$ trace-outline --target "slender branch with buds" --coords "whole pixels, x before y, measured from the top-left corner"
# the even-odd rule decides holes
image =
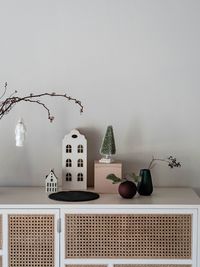
[[[169,156],[167,159],[163,159],[157,158],[152,157],[152,159],[148,167],[148,169],[152,169],[154,166],[155,161],[162,161],[168,163],[168,165],[170,168],[177,167],[181,167],[181,163],[176,161],[178,160],[177,159],[172,157],[173,156]]]
[[[58,94],[54,92],[52,93],[47,93],[35,94],[31,93],[30,95],[22,97],[16,96],[17,92],[18,91],[14,91],[11,95],[4,100],[2,101],[0,101],[0,119],[11,111],[16,104],[22,102],[27,102],[37,104],[44,108],[46,110],[48,117],[51,123],[54,119],[54,116],[52,116],[50,110],[43,101],[42,103],[40,99],[44,97],[60,97],[65,99],[65,100],[74,102],[75,104],[79,106],[80,110],[80,113],[84,112],[83,111],[83,106],[81,102],[75,98],[72,97],[65,94]],[[2,94],[0,97],[1,100],[5,95],[7,91],[7,81],[4,86],[4,89]]]

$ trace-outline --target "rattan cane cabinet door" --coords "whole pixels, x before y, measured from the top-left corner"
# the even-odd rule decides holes
[[[118,258],[159,259],[191,259],[192,255],[192,214],[65,214],[65,258]]]
[[[114,267],[192,267],[191,265],[187,265],[183,264],[185,265],[175,264],[158,264],[154,265],[150,264],[116,264],[118,265],[114,265]]]
[[[8,214],[8,255],[9,267],[55,267],[54,248],[55,250],[55,236],[54,229],[55,219],[53,214],[46,215],[44,214]]]
[[[187,265],[183,264],[185,265],[169,264],[164,264],[166,265],[160,264],[153,265],[151,264],[116,264],[118,265],[114,265],[114,267],[192,267],[191,265]],[[91,265],[93,264],[83,265],[72,264],[68,265],[65,265],[65,267],[107,267],[107,265]]]
[[[107,267],[107,265],[93,264],[83,264],[85,265],[77,264],[68,264],[64,266],[67,267]]]

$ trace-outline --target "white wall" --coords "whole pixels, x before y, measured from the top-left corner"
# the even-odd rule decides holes
[[[28,104],[20,104],[0,121],[0,185],[43,185],[45,175],[53,167],[57,175],[61,175],[61,143],[63,136],[76,126],[88,137],[90,186],[93,180],[93,159],[99,158],[99,147],[107,125],[112,124],[114,129],[117,149],[116,157],[124,162],[124,173],[131,171],[138,172],[140,168],[147,167],[152,155],[163,157],[174,154],[182,163],[182,169],[171,169],[163,164],[158,164],[152,171],[155,186],[191,186],[197,189],[200,188],[200,122],[199,118],[200,80],[199,76],[200,62],[200,2],[195,0],[33,0],[0,0],[0,78],[1,86],[7,80],[9,87],[8,94],[17,89],[20,95],[42,92],[65,92],[82,100],[85,107],[84,115],[79,116],[79,108],[62,100],[48,99],[47,102],[56,118],[54,123],[50,125],[42,108]],[[16,148],[14,142],[14,127],[20,115],[24,117],[28,130],[26,146],[22,148]]]

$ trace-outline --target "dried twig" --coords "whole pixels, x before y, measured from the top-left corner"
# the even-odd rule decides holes
[[[17,103],[24,102],[34,103],[40,105],[47,111],[48,117],[51,123],[54,119],[54,116],[52,116],[50,110],[46,105],[46,104],[40,101],[41,98],[46,97],[61,97],[65,99],[66,100],[71,101],[78,105],[80,109],[80,113],[84,112],[83,111],[83,106],[81,102],[75,98],[72,97],[65,94],[58,94],[54,92],[52,93],[47,93],[35,94],[31,93],[30,95],[22,97],[16,96],[17,92],[18,91],[14,91],[11,95],[4,100],[0,102],[0,119],[4,118],[2,117],[4,116],[10,112]],[[5,83],[4,87],[4,91],[0,97],[1,100],[4,97],[7,91],[7,83]]]
[[[176,161],[178,160],[177,159],[171,156],[170,155],[167,159],[163,159],[157,158],[152,157],[152,159],[148,167],[148,169],[152,169],[154,167],[155,161],[162,161],[168,163],[168,165],[170,168],[177,167],[181,167],[181,163]]]

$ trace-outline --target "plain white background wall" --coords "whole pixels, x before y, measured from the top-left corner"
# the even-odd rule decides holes
[[[99,148],[107,125],[113,125],[117,150],[116,158],[122,160],[124,173],[132,171],[138,172],[140,168],[147,167],[152,155],[162,157],[172,155],[182,162],[182,169],[171,169],[164,164],[158,164],[152,171],[154,184],[161,186],[189,186],[200,189],[200,124],[199,120],[200,108],[199,102],[200,96],[199,86],[200,82],[199,70],[200,66],[200,2],[196,0],[40,0],[0,0],[0,80],[2,88],[6,80],[11,94],[16,88],[21,96],[31,93],[48,92],[65,92],[81,100],[86,108],[80,117],[78,107],[52,98],[46,100],[57,120],[51,125],[41,107],[29,104],[20,104],[0,121],[0,185],[18,186],[25,185],[44,185],[44,177],[53,167],[57,175],[61,176],[61,141],[65,134],[75,127],[87,136],[89,160],[89,185],[93,184],[93,160],[99,158]],[[15,148],[14,135],[15,124],[20,116],[24,117],[28,130],[26,145],[22,148]]]

